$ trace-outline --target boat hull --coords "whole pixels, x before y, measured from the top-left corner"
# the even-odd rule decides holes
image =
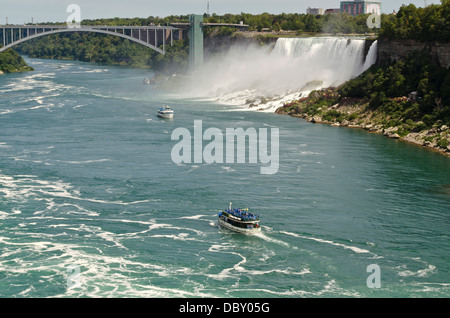
[[[241,228],[233,225],[219,218],[218,223],[219,227],[222,227],[232,231],[244,234],[253,235],[251,234],[256,234],[261,232],[261,228],[259,227],[255,227],[250,229],[246,228]]]
[[[158,117],[168,119],[172,119],[174,118],[174,114],[172,113],[158,113],[158,115],[157,113]]]

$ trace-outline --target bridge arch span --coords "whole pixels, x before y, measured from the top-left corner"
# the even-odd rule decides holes
[[[111,31],[98,28],[86,27],[81,27],[79,28],[67,28],[55,29],[38,33],[21,38],[0,48],[0,52],[4,51],[14,46],[32,39],[48,35],[60,33],[75,32],[91,32],[111,35],[120,37],[134,42],[140,44],[144,46],[152,49],[161,54],[165,55],[165,49],[161,49],[158,47],[150,43],[134,37],[116,32]],[[163,35],[164,43],[165,43],[164,33]]]

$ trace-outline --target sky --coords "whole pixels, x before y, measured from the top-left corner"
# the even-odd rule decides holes
[[[66,12],[67,6],[71,4],[78,4],[81,10],[81,19],[111,18],[118,17],[126,18],[156,16],[162,17],[173,15],[202,14],[206,12],[208,0],[166,0],[162,1],[150,0],[61,0],[0,0],[0,24],[5,24],[7,17],[10,24],[19,24],[28,23],[32,21],[36,22],[65,22],[70,14]],[[276,14],[283,13],[306,13],[307,7],[334,8],[339,8],[341,0],[209,0],[210,13],[216,13],[220,15],[228,13],[238,14],[242,12],[256,14],[266,12]],[[382,13],[390,13],[399,9],[402,4],[408,4],[412,3],[419,7],[424,7],[425,0],[383,0],[382,5]],[[426,0],[427,4],[440,3],[440,0]]]

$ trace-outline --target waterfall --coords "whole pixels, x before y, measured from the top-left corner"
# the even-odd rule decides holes
[[[371,46],[367,55],[363,70],[364,71],[365,71],[369,68],[376,63],[377,59],[378,46],[378,42],[376,40]]]
[[[299,98],[307,94],[314,89],[340,85],[357,76],[373,64],[376,58],[376,43],[371,47],[366,60],[364,56],[365,46],[365,39],[361,38],[327,37],[310,37],[306,38],[282,38],[278,39],[273,49],[249,46],[242,47],[238,46],[232,47],[229,51],[212,58],[198,71],[196,78],[185,91],[192,97],[210,98],[218,102],[240,106],[246,106],[251,109],[273,111],[285,103]]]
[[[330,37],[315,37],[313,38],[281,38],[277,40],[273,53],[290,57],[293,59],[293,63],[298,65],[299,69],[301,69],[305,79],[309,81],[322,81],[324,86],[337,86],[354,77],[362,73],[364,65],[364,55],[365,39],[354,39]]]

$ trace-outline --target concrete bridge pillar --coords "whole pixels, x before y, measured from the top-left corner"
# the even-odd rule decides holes
[[[190,52],[189,57],[189,67],[191,71],[195,71],[200,66],[203,64],[203,15],[191,15],[189,19],[190,26],[189,31],[189,48]]]

